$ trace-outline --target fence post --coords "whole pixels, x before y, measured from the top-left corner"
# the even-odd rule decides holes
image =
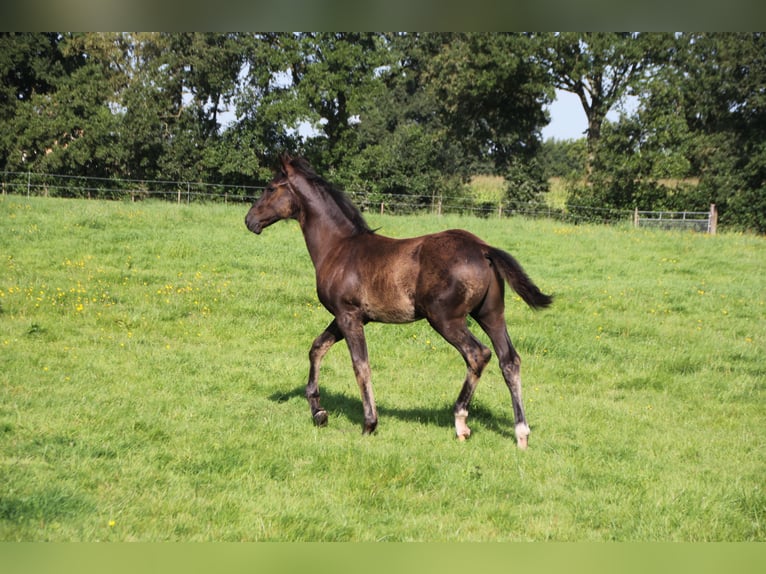
[[[637,207],[636,207],[634,211],[634,227],[639,227],[639,215]]]
[[[710,204],[710,211],[708,228],[709,234],[715,235],[717,231],[717,226],[718,214],[717,209],[715,204]]]

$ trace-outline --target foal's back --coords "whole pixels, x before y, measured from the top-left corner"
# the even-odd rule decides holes
[[[358,306],[366,321],[390,323],[406,323],[430,316],[433,308],[448,305],[458,314],[466,315],[485,295],[494,275],[485,251],[490,247],[474,235],[462,230],[450,230],[412,238],[398,239],[372,234],[364,234],[351,239],[338,250],[337,257],[332,262],[334,273],[317,273],[317,286],[321,301],[334,313],[340,305]]]

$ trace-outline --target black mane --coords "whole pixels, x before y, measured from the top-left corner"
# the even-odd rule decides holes
[[[352,224],[357,234],[368,233],[374,233],[374,230],[370,228],[360,211],[356,206],[343,191],[327,181],[315,172],[309,163],[303,158],[294,158],[290,160],[290,164],[296,171],[300,172],[303,177],[313,185],[328,195],[339,208],[344,215]]]

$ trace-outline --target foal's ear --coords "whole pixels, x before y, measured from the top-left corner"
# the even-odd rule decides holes
[[[287,175],[291,169],[290,165],[293,159],[288,153],[283,153],[280,158],[281,165],[282,169],[282,173]]]

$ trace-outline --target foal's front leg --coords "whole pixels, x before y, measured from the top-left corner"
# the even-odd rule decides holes
[[[322,359],[332,346],[344,337],[338,327],[337,323],[334,319],[323,333],[316,338],[313,343],[309,353],[310,364],[309,379],[306,388],[305,394],[310,406],[312,417],[317,426],[323,426],[327,424],[328,415],[326,411],[320,404],[320,395],[318,385],[319,372]]]
[[[347,342],[357,382],[359,387],[364,409],[364,421],[363,434],[372,434],[377,427],[378,419],[371,379],[371,374],[364,330],[364,322],[351,315],[346,315],[337,318],[338,324]]]

